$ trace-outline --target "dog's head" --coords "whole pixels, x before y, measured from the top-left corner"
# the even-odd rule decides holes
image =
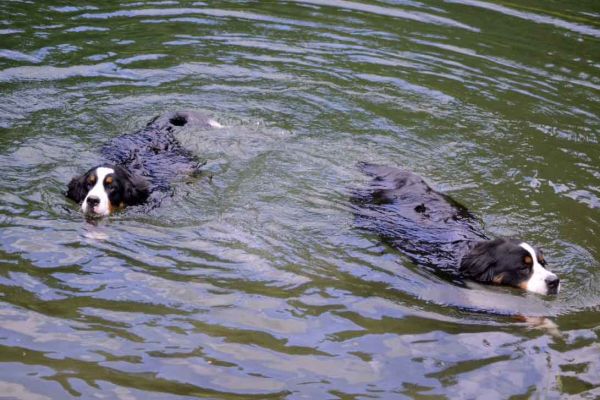
[[[81,204],[82,211],[87,215],[96,216],[105,216],[120,208],[127,206],[141,204],[148,198],[149,194],[148,184],[144,178],[132,174],[124,168],[120,166],[110,166],[102,165],[91,169],[81,176],[74,177],[68,185],[66,196]]]
[[[545,269],[546,262],[541,251],[535,249],[527,243],[510,239],[497,239],[477,243],[473,248],[461,261],[460,271],[464,276],[480,282],[516,287],[533,292],[543,294],[557,294],[560,288],[560,280],[555,274]]]

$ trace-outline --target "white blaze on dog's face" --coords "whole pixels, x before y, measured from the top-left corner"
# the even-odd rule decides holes
[[[82,211],[87,214],[92,214],[102,216],[110,215],[110,201],[104,185],[107,176],[115,172],[112,168],[100,167],[95,170],[95,174],[91,174],[88,178],[88,183],[94,184],[94,185],[83,200],[82,207]]]
[[[560,288],[560,284],[557,276],[553,273],[545,269],[538,259],[536,252],[529,244],[523,242],[519,245],[528,252],[533,262],[532,274],[527,281],[523,282],[523,288],[529,291],[541,294],[555,294],[559,292]]]

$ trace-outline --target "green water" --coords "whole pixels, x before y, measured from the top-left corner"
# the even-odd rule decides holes
[[[484,2],[474,1],[313,1],[0,2],[0,398],[45,399],[284,398],[288,399],[445,398],[600,398],[600,3],[593,1]],[[461,288],[417,267],[373,236],[355,229],[348,194],[368,181],[355,167],[360,160],[409,168],[480,215],[490,236],[517,236],[544,249],[551,269],[562,278],[562,292],[554,298],[503,289],[477,286]],[[207,174],[175,181],[172,197],[150,213],[131,209],[93,225],[85,222],[77,208],[62,196],[69,178],[102,161],[98,149],[111,138],[138,129],[156,114],[188,108],[210,113],[224,129],[178,131],[179,140],[205,162]]]

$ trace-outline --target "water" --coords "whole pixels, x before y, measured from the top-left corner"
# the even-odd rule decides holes
[[[0,24],[0,208],[0,393],[7,398],[291,398],[557,398],[569,395],[600,397],[600,146],[600,9],[595,1],[499,3],[472,1],[310,1],[292,2],[76,2],[2,2]],[[437,189],[449,193],[481,217],[489,236],[520,236],[544,249],[552,270],[562,277],[562,292],[555,298],[475,285],[465,289],[412,264],[398,252],[355,227],[348,195],[369,180],[355,168],[359,161],[402,166],[422,175]],[[110,138],[139,129],[156,114],[188,108],[211,114],[225,128],[177,132],[180,141],[206,163],[204,175],[176,180],[171,197],[155,210],[130,209],[93,225],[85,222],[75,206],[62,196],[70,177],[101,161],[99,150]]]

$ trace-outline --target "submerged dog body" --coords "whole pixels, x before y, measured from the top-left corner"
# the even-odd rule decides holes
[[[454,276],[458,275],[483,283],[507,285],[542,294],[557,294],[559,289],[559,280],[557,276],[544,268],[546,264],[542,253],[526,243],[513,239],[499,239],[491,240],[485,235],[481,222],[463,206],[448,196],[435,191],[421,178],[413,173],[395,168],[362,163],[361,170],[374,178],[366,190],[357,191],[354,198],[358,226],[378,234],[387,242],[401,251],[418,264],[448,273]]]
[[[180,126],[191,125],[201,128],[212,128],[221,127],[217,122],[201,114],[189,112],[178,112],[155,118],[142,129],[136,132],[115,138],[102,148],[101,153],[109,163],[93,167],[84,174],[73,178],[68,185],[66,196],[80,204],[83,212],[93,216],[105,216],[126,206],[138,205],[147,201],[153,192],[163,192],[169,189],[170,183],[178,174],[189,174],[198,171],[200,165],[192,153],[182,147],[174,135],[175,129]]]

